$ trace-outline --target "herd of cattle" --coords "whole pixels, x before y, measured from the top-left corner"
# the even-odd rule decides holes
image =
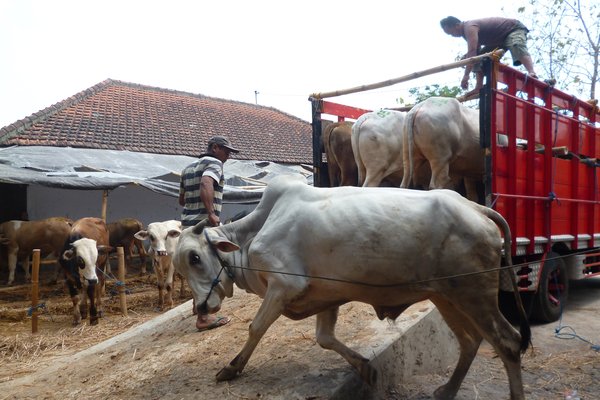
[[[449,382],[435,391],[435,399],[454,398],[484,338],[492,345],[503,362],[508,375],[511,399],[524,399],[520,355],[529,345],[530,331],[513,275],[513,289],[519,312],[520,328],[517,332],[499,311],[497,301],[502,251],[510,268],[510,230],[502,215],[451,190],[430,191],[356,187],[386,185],[429,188],[452,188],[464,182],[468,198],[475,199],[474,184],[483,177],[483,152],[479,145],[478,114],[452,99],[431,98],[406,113],[384,110],[364,114],[353,124],[343,122],[329,125],[322,134],[325,148],[333,188],[317,188],[286,175],[271,180],[254,212],[238,220],[218,227],[207,227],[204,222],[183,231],[177,220],[149,224],[145,230],[138,224],[127,230],[127,240],[99,218],[84,218],[74,222],[56,218],[37,222],[7,222],[0,227],[1,241],[10,244],[11,283],[18,254],[31,252],[32,246],[22,236],[30,239],[53,228],[52,238],[63,235],[64,239],[42,248],[42,252],[57,251],[73,300],[74,323],[80,322],[79,293],[85,288],[90,302],[90,323],[97,323],[98,313],[94,298],[100,307],[103,279],[96,271],[101,269],[111,248],[121,245],[127,254],[136,241],[149,240],[158,281],[160,306],[172,304],[171,291],[175,269],[186,280],[193,294],[194,309],[199,318],[218,312],[225,297],[233,296],[234,285],[265,299],[249,327],[249,337],[239,354],[217,374],[217,381],[229,380],[241,373],[266,330],[282,315],[296,320],[316,315],[316,341],[324,348],[334,350],[351,364],[368,384],[376,383],[377,373],[366,358],[341,343],[334,334],[339,306],[352,300],[371,304],[379,318],[395,319],[412,304],[428,299],[435,304],[460,344],[460,357]]]
[[[17,264],[19,261],[25,271],[25,280],[30,280],[29,259],[34,249],[39,249],[41,258],[54,257],[58,260],[53,281],[57,281],[62,270],[73,305],[73,323],[78,324],[89,315],[91,325],[97,324],[102,312],[102,297],[105,291],[105,282],[110,273],[109,254],[116,251],[118,247],[123,247],[126,264],[130,266],[134,247],[139,254],[142,274],[146,274],[146,251],[143,242],[149,239],[153,266],[156,275],[159,294],[159,308],[163,309],[165,305],[170,308],[173,304],[172,295],[174,268],[171,261],[178,235],[181,231],[181,222],[173,220],[152,223],[145,229],[139,220],[132,218],[124,218],[107,224],[101,218],[87,217],[74,221],[63,217],[53,217],[45,219],[32,221],[11,220],[0,224],[0,245],[4,246],[8,257],[8,286],[14,283]]]
[[[330,123],[323,131],[322,142],[327,157],[330,186],[357,186],[374,187],[382,185],[406,188],[441,189],[457,189],[464,183],[467,197],[475,202],[478,198],[476,184],[484,178],[484,154],[479,142],[479,111],[461,105],[458,101],[452,98],[432,97],[418,104],[407,113],[393,110],[381,110],[363,114],[355,123],[343,122]]]

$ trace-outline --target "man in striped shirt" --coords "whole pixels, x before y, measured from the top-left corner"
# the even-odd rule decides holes
[[[224,184],[223,164],[229,157],[230,153],[236,153],[240,151],[233,147],[227,138],[220,136],[215,136],[209,140],[206,154],[201,155],[199,159],[185,168],[181,174],[179,203],[183,208],[181,218],[183,227],[193,226],[207,217],[210,226],[219,226]]]
[[[224,180],[223,165],[229,157],[230,153],[236,153],[240,151],[233,147],[227,138],[220,136],[215,136],[209,140],[206,153],[201,155],[199,159],[185,168],[182,172],[180,183],[179,204],[184,208],[181,215],[182,227],[188,227],[193,226],[207,218],[210,226],[219,226],[224,186]],[[224,325],[230,321],[230,317],[217,317],[209,315],[200,315],[196,322],[196,326],[199,331],[211,329]]]

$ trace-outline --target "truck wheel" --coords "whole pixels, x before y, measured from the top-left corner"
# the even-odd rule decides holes
[[[556,258],[559,254],[551,253],[547,255],[550,260],[545,262],[540,279],[538,290],[535,296],[532,314],[532,318],[539,322],[547,323],[557,321],[560,317],[567,299],[569,286],[568,276],[566,267],[562,259]]]

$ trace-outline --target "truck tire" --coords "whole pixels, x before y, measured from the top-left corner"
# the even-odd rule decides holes
[[[535,295],[532,313],[532,319],[538,322],[547,323],[557,321],[560,317],[568,296],[569,284],[567,269],[562,259],[556,257],[560,256],[555,253],[548,253],[548,259],[544,264],[537,291]]]

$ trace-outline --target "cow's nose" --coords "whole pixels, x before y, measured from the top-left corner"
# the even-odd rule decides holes
[[[98,280],[96,279],[88,279],[88,283],[91,284],[97,284],[98,282]]]

